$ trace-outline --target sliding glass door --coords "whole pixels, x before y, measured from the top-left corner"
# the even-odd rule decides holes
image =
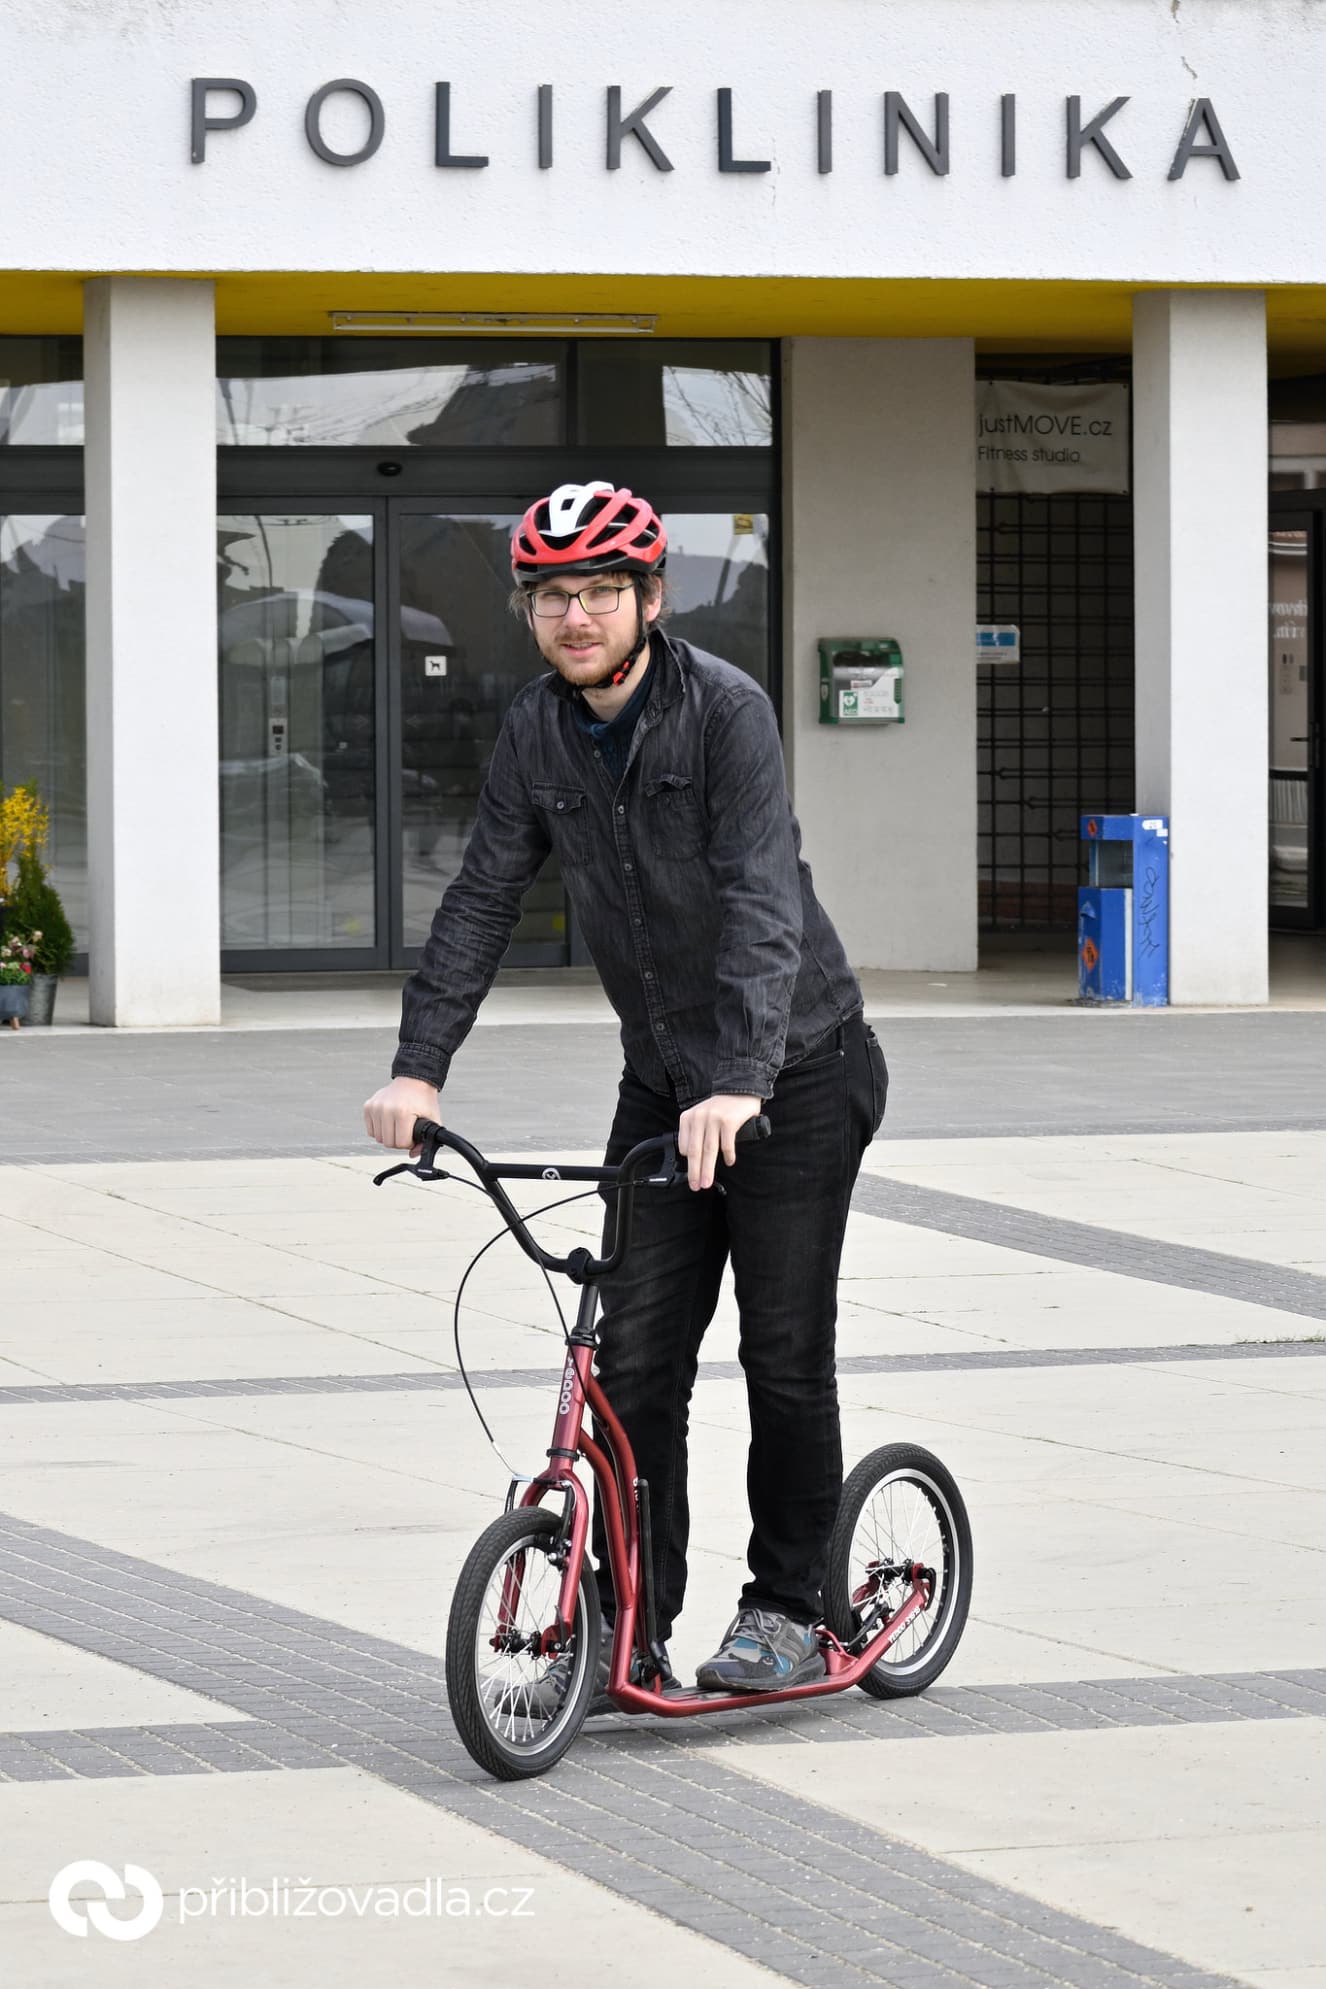
[[[425,940],[440,897],[459,869],[488,760],[511,700],[543,667],[526,626],[510,609],[509,540],[519,512],[515,504],[409,499],[337,504],[232,503],[218,522],[223,960],[229,971],[409,967]],[[767,685],[771,663],[768,511],[714,510],[688,495],[665,512],[672,542],[668,570],[674,633],[724,655]],[[511,966],[559,966],[579,956],[563,882],[552,860],[529,891],[507,960]],[[554,460],[531,478],[536,489],[560,480]]]

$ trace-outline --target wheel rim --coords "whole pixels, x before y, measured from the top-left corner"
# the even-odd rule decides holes
[[[547,1556],[546,1543],[532,1535],[514,1544],[493,1568],[479,1608],[474,1647],[474,1669],[479,1701],[488,1729],[504,1747],[517,1753],[534,1754],[554,1742],[574,1708],[583,1678],[586,1629],[584,1596],[578,1591],[571,1640],[563,1653],[541,1657],[533,1647],[535,1638],[555,1623],[562,1576]]]
[[[872,1669],[902,1679],[926,1666],[947,1639],[957,1601],[961,1572],[961,1553],[953,1511],[945,1494],[930,1476],[918,1467],[905,1467],[882,1478],[866,1496],[854,1528],[848,1562],[848,1591],[857,1619],[878,1600],[885,1599],[892,1614],[901,1608],[912,1588],[905,1576],[883,1581],[874,1570],[878,1564],[919,1563],[935,1571],[935,1585],[929,1607],[915,1616]]]

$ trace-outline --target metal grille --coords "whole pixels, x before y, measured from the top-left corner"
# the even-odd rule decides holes
[[[1133,806],[1134,687],[1132,501],[1128,496],[1009,496],[984,493],[977,498],[977,620],[1019,626],[1022,663],[978,665],[978,853],[980,920],[984,930],[1049,930],[1074,927],[1081,868],[1079,817],[1088,812],[1129,812]]]

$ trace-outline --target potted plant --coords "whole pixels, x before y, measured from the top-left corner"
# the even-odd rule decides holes
[[[18,1029],[29,1012],[35,945],[29,936],[16,933],[0,941],[0,1021],[7,1021],[11,1028]]]
[[[32,949],[32,981],[28,1020],[31,1026],[48,1026],[52,1021],[58,979],[66,972],[75,949],[74,937],[57,891],[43,865],[36,846],[29,841],[19,855],[17,879],[8,895],[9,922],[15,931],[27,935]]]

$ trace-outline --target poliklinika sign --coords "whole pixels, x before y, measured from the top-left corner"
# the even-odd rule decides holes
[[[306,99],[304,132],[310,150],[329,166],[352,168],[365,163],[380,150],[387,136],[387,114],[382,99],[368,82],[342,77],[323,84]],[[883,94],[880,129],[882,170],[890,178],[902,171],[904,160],[939,177],[950,173],[950,96],[937,92],[928,107],[891,90]],[[673,87],[662,85],[629,107],[619,86],[606,87],[604,106],[604,145],[606,170],[620,170],[628,147],[658,173],[672,173],[675,163],[668,149],[666,101]],[[1063,100],[1064,177],[1078,179],[1088,156],[1118,182],[1134,177],[1125,157],[1127,95],[1095,107],[1074,93]],[[207,162],[211,137],[244,129],[260,112],[256,85],[238,77],[195,77],[190,84],[191,160],[198,166]],[[1229,183],[1241,176],[1212,100],[1196,97],[1175,121],[1175,147],[1166,177],[1181,181],[1194,163],[1207,162]],[[434,165],[438,169],[480,171],[492,163],[487,152],[464,150],[453,129],[458,107],[466,113],[467,144],[483,143],[481,108],[455,106],[449,80],[433,85]],[[719,173],[761,175],[772,170],[772,159],[745,155],[739,150],[735,91],[720,87],[715,93],[714,160]],[[977,114],[988,122],[1002,177],[1013,178],[1018,172],[1019,101],[1013,92]],[[531,142],[539,170],[553,170],[556,158],[556,92],[552,83],[537,86],[531,113]],[[322,124],[327,101],[340,95],[357,99],[366,117],[362,144],[347,150],[329,143]],[[819,174],[835,170],[833,91],[821,90],[807,106],[807,122]]]

